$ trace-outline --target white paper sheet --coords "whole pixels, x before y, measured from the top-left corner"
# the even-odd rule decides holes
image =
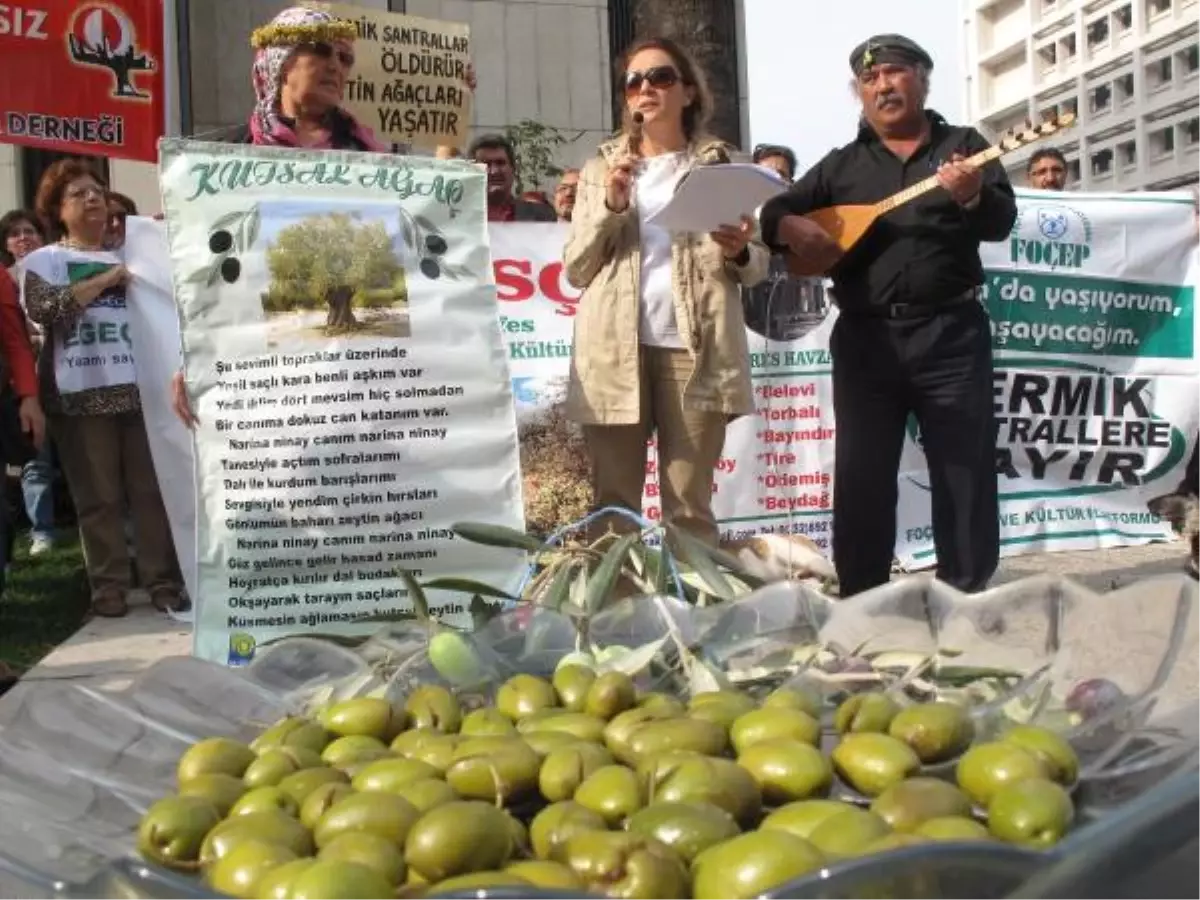
[[[787,183],[773,171],[757,164],[731,164],[696,167],[682,179],[673,198],[657,213],[649,218],[648,222],[673,232],[711,232],[726,224],[736,225],[742,216],[752,216],[761,205],[787,188]]]

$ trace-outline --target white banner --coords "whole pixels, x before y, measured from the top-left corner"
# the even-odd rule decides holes
[[[170,140],[161,144],[160,166],[175,292],[180,307],[186,373],[196,412],[198,606],[195,654],[234,665],[246,663],[263,640],[306,631],[360,632],[378,627],[361,618],[411,609],[409,589],[397,570],[406,569],[420,581],[457,574],[511,589],[523,570],[523,554],[458,541],[450,526],[461,519],[521,526],[521,498],[512,396],[498,325],[485,228],[485,175],[460,164],[352,153],[314,153]],[[431,589],[429,603],[452,624],[469,625],[468,596]]]
[[[1020,217],[1009,241],[984,246],[989,311],[994,321],[1002,555],[1126,545],[1172,538],[1169,526],[1146,511],[1146,501],[1178,484],[1193,447],[1200,416],[1195,350],[1196,209],[1187,194],[1080,195],[1020,192]],[[830,552],[834,427],[828,341],[836,312],[813,315],[813,308],[788,309],[785,292],[773,299],[770,328],[762,320],[770,285],[759,288],[746,308],[757,414],[733,423],[714,483],[714,507],[727,539],[769,531],[803,533]],[[565,225],[506,225],[492,229],[502,321],[519,409],[527,418],[559,401],[566,377],[577,292],[565,282],[560,261]],[[934,566],[927,474],[914,420],[900,465],[897,556],[907,568]],[[651,447],[644,507],[648,518],[659,517],[654,455]]]
[[[186,589],[193,600],[199,597],[196,567],[196,482],[192,435],[171,409],[170,382],[181,364],[179,319],[174,297],[169,265],[169,253],[164,222],[142,217],[129,217],[126,222],[125,260],[132,277],[128,285],[130,326],[144,420],[152,456]]]

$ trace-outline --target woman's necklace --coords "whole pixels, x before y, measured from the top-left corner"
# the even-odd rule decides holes
[[[96,244],[88,244],[65,236],[57,242],[66,249],[84,252],[99,252],[106,249],[103,242]]]

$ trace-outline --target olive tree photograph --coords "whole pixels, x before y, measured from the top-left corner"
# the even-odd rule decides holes
[[[393,211],[394,231],[390,231],[385,217],[361,212],[334,212],[322,211],[281,221],[264,223],[267,230],[274,231],[265,253],[268,283],[261,295],[262,308],[270,321],[286,315],[288,325],[317,332],[320,336],[411,337],[407,273],[401,261],[406,248],[398,245],[399,218]],[[267,209],[263,212],[268,216],[275,210]]]

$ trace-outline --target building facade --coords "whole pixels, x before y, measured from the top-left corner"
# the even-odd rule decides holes
[[[965,104],[969,120],[994,141],[1010,130],[1055,114],[1075,113],[1077,124],[1062,134],[1004,158],[1015,184],[1023,183],[1027,158],[1040,145],[1056,145],[1068,158],[1070,189],[1093,191],[1163,190],[1197,184],[1200,161],[1200,38],[1197,26],[1200,2],[1195,0],[962,0],[966,81]]]
[[[527,119],[555,128],[568,142],[558,148],[558,164],[580,165],[614,128],[614,62],[632,36],[631,0],[347,0],[355,5],[469,24],[478,85],[473,106],[472,135],[499,131]],[[201,137],[245,121],[252,107],[250,31],[296,0],[164,0],[168,93],[167,133]],[[0,143],[0,211],[31,204],[39,176],[59,155]],[[154,214],[162,209],[154,164],[105,159],[102,163],[113,189],[131,196],[144,214]],[[730,37],[730,52],[739,55],[740,98],[746,97],[741,0],[733,0],[739,26]],[[748,133],[746,103],[741,101],[742,132]]]

